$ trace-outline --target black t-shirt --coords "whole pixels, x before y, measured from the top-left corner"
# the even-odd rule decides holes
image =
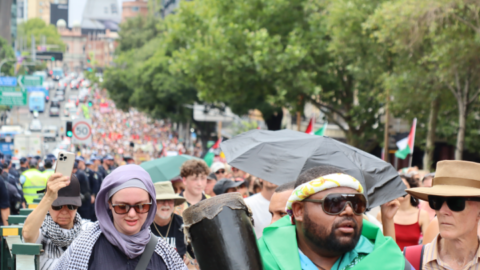
[[[141,255],[133,259],[129,259],[122,251],[108,241],[104,234],[102,233],[96,242],[92,250],[88,265],[88,270],[105,270],[109,269],[122,270],[135,270],[136,267],[140,259]],[[166,264],[160,256],[155,252],[154,252],[147,266],[147,270],[167,270]]]
[[[9,193],[7,189],[6,183],[2,178],[0,181],[0,209],[3,209],[10,208],[10,202]],[[3,220],[0,211],[0,225],[4,225],[3,222]]]
[[[182,226],[183,224],[183,219],[179,215],[173,214],[173,218],[171,226],[166,236],[169,225],[168,223],[166,226],[159,226],[153,222],[150,227],[153,234],[154,234],[158,237],[167,237],[163,239],[171,246],[176,249],[182,259],[187,250],[184,238],[184,234]],[[160,236],[159,231],[161,234]]]

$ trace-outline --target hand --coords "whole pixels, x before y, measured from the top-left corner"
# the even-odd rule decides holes
[[[393,219],[399,208],[400,204],[400,202],[396,199],[393,200],[382,205],[381,206],[381,211],[382,219]]]
[[[57,199],[58,195],[58,191],[62,188],[67,187],[70,183],[70,176],[64,176],[60,173],[56,173],[52,175],[48,178],[47,185],[47,189],[46,194],[45,196],[50,198],[54,200]]]

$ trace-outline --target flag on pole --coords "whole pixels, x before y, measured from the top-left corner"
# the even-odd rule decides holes
[[[222,138],[219,138],[216,143],[212,146],[206,154],[203,159],[204,159],[209,168],[213,163],[215,158],[215,150],[219,148],[221,141],[222,143]]]
[[[316,135],[320,136],[324,136],[328,125],[328,122],[325,122],[323,126],[313,133]]]
[[[314,123],[315,121],[313,116],[310,120],[308,125],[305,131],[305,133],[312,135],[314,135],[313,129]]]
[[[413,121],[413,123],[409,134],[408,137],[404,138],[396,143],[399,150],[395,153],[395,156],[403,160],[404,159],[409,155],[407,154],[413,154],[414,145],[416,128],[417,119],[415,118]]]

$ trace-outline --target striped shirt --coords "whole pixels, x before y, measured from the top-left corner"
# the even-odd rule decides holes
[[[423,261],[423,265],[422,270],[451,270],[453,269],[439,258],[438,251],[438,241],[440,241],[440,234],[430,243],[425,245],[424,250]],[[480,270],[480,246],[475,257],[475,258],[464,266],[461,270]]]

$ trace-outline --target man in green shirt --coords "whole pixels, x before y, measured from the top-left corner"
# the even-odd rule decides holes
[[[279,269],[286,270],[310,270],[327,269],[342,270],[393,269],[397,270],[412,269],[410,265],[404,258],[400,250],[393,239],[384,236],[378,227],[363,219],[363,215],[366,209],[366,201],[361,183],[351,176],[343,173],[341,169],[330,166],[319,166],[302,173],[297,179],[294,190],[287,203],[286,211],[288,215],[264,229],[263,237],[259,239],[258,244],[265,270]]]

